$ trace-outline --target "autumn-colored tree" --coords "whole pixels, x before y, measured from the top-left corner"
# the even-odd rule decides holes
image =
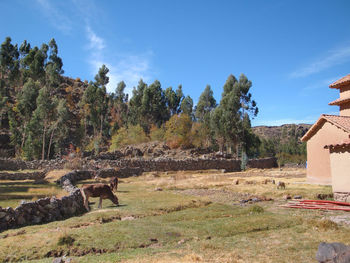
[[[169,147],[174,148],[187,148],[191,146],[192,144],[191,135],[192,121],[190,116],[186,114],[183,114],[179,115],[174,115],[166,122],[165,126],[166,130],[165,134],[165,138]]]

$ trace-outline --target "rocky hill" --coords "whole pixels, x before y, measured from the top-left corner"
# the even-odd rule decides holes
[[[288,141],[290,137],[291,136],[295,134],[299,140],[306,132],[307,132],[312,125],[310,124],[283,124],[285,125],[277,126],[256,126],[252,128],[254,133],[260,137],[260,138],[267,139],[281,139],[282,142]]]

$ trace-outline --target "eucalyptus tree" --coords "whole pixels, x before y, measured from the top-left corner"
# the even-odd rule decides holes
[[[95,82],[90,82],[88,86],[85,90],[80,104],[81,113],[83,116],[85,131],[85,135],[87,135],[87,129],[88,125],[92,125],[94,132],[94,136],[100,135],[101,137],[103,134],[104,128],[107,124],[106,125],[108,106],[108,95],[106,89],[106,85],[108,84],[109,80],[108,74],[109,70],[105,65],[102,65],[95,77]]]
[[[42,139],[41,144],[42,148],[41,159],[43,160],[45,159],[46,139],[47,134],[49,131],[50,127],[54,121],[55,119],[55,101],[51,98],[49,90],[45,85],[44,87],[40,89],[39,94],[36,101],[37,105],[37,107],[35,111],[34,112],[35,118],[40,120],[42,128],[41,135]],[[37,127],[33,127],[34,129]]]
[[[200,122],[204,122],[206,119],[206,115],[207,117],[210,113],[217,105],[216,101],[213,95],[213,92],[210,86],[211,85],[207,85],[205,89],[201,94],[199,98],[198,102],[196,106],[195,115],[196,117]]]
[[[216,134],[224,135],[226,147],[229,152],[232,152],[232,147],[236,147],[236,154],[238,157],[239,151],[239,146],[245,147],[244,142],[245,127],[243,124],[243,119],[247,116],[255,117],[258,113],[258,109],[256,103],[252,98],[252,94],[249,92],[252,84],[243,73],[238,80],[232,75],[229,76],[224,85],[221,101],[217,112],[221,112],[220,116],[216,113],[214,123],[220,123],[220,130],[219,132],[218,127],[212,126]]]
[[[192,118],[193,118],[193,113],[192,115],[193,109],[193,101],[191,97],[190,96],[186,96],[182,101],[180,107],[182,113],[186,114]]]
[[[156,80],[143,90],[143,94],[141,102],[141,112],[143,119],[141,124],[145,131],[149,132],[150,127],[153,123],[159,127],[169,119],[169,114],[167,110],[166,102],[166,98],[163,90],[162,90],[160,82]]]
[[[52,38],[49,43],[48,46],[48,53],[49,51],[48,59],[47,63],[45,65],[45,69],[46,77],[45,84],[52,89],[52,90],[57,88],[60,83],[60,75],[64,73],[63,68],[62,70],[63,64],[62,60],[58,55],[58,48],[56,42],[54,38]]]
[[[182,90],[182,85],[179,85],[176,91],[174,91],[172,87],[168,87],[165,91],[165,95],[166,99],[167,107],[171,117],[172,115],[177,114],[180,112],[180,107],[182,99],[183,101],[184,96]]]
[[[115,93],[111,100],[112,106],[110,110],[111,114],[112,122],[114,124],[112,128],[113,130],[114,131],[119,129],[127,124],[128,116],[128,96],[129,95],[124,92],[126,85],[124,81],[120,81],[117,86]]]
[[[207,85],[205,89],[200,96],[197,104],[195,108],[195,116],[197,119],[201,124],[200,128],[202,131],[202,135],[204,136],[205,144],[208,148],[213,135],[211,134],[213,133],[211,128],[210,121],[211,112],[214,110],[217,105],[216,101],[213,95],[213,92],[210,86],[211,85]]]
[[[129,105],[128,124],[134,125],[141,125],[143,117],[142,114],[142,100],[144,91],[148,86],[141,78],[136,88],[134,87],[132,92],[132,96],[128,104]]]

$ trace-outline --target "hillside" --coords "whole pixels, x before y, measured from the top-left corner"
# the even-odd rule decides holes
[[[285,125],[277,126],[258,126],[252,127],[253,132],[261,138],[268,140],[274,139],[278,139],[280,138],[282,142],[287,142],[294,133],[297,137],[299,139],[307,132],[312,125],[310,124],[283,124]]]

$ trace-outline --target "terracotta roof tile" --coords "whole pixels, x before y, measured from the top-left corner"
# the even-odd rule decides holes
[[[339,88],[348,84],[350,84],[350,74],[349,74],[344,77],[336,81],[329,85],[330,88]]]
[[[343,99],[339,98],[329,103],[329,105],[340,105],[344,103],[350,102],[350,98],[347,98]]]
[[[350,133],[350,117],[348,116],[344,116],[330,115],[322,114],[318,120],[316,122],[301,139],[301,141],[306,141],[310,139],[314,134],[320,126],[322,124],[326,121],[330,122],[331,123],[341,129],[345,131]]]
[[[327,149],[336,148],[350,146],[350,139],[346,139],[346,140],[339,142],[340,143],[330,144],[323,147]]]

